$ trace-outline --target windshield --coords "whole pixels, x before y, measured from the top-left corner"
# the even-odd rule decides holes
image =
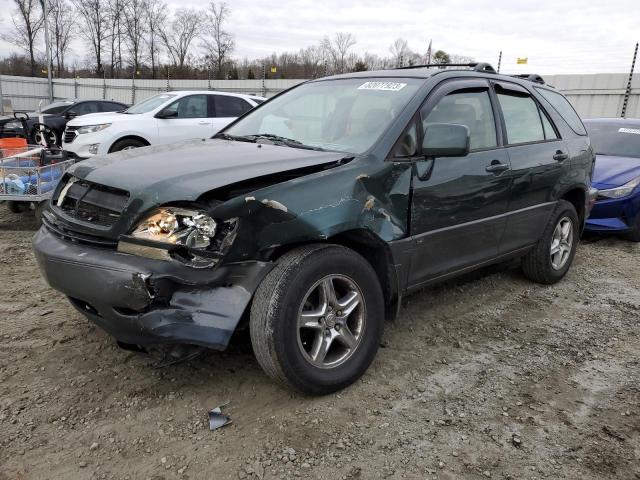
[[[246,116],[223,133],[237,137],[264,135],[283,137],[306,146],[352,153],[361,153],[369,149],[389,126],[416,92],[423,81],[407,78],[355,78],[347,79],[318,81],[304,84],[272,100]]]
[[[597,154],[615,156],[640,158],[640,125],[632,126],[625,126],[620,123],[605,123],[587,122],[586,127],[593,146]]]
[[[172,94],[163,93],[154,96],[134,105],[123,112],[130,114],[140,114],[149,112],[160,106],[169,100],[177,96]]]

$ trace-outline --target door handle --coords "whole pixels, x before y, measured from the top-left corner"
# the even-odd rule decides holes
[[[509,164],[502,163],[497,160],[493,160],[490,165],[487,166],[486,169],[487,172],[497,174],[501,173],[509,169],[510,168]]]
[[[554,154],[553,159],[557,161],[562,161],[566,160],[569,156],[568,154],[563,152],[560,150],[559,150]]]
[[[212,123],[205,121],[200,121],[199,120],[198,125],[209,125]]]

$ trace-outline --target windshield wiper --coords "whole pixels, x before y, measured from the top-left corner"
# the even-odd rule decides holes
[[[248,138],[252,138],[254,142],[261,138],[265,138],[274,142],[278,142],[289,147],[296,148],[319,151],[327,151],[320,147],[315,146],[307,145],[297,140],[273,134],[267,133],[260,133],[262,134],[247,135],[243,137]]]
[[[215,135],[211,138],[217,139],[216,138],[220,139],[247,142],[254,143],[257,141],[252,137],[254,136],[238,136],[232,135],[225,133],[219,133]]]

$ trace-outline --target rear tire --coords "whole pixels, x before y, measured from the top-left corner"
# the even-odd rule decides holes
[[[109,151],[110,153],[125,150],[143,147],[148,145],[146,143],[140,140],[134,139],[124,139],[115,143]]]
[[[536,245],[522,260],[522,268],[525,276],[535,282],[543,284],[553,284],[559,281],[565,276],[573,261],[579,239],[579,222],[575,207],[570,203],[564,200],[560,200],[549,221],[540,239]]]
[[[342,389],[354,382],[365,372],[375,356],[383,330],[384,316],[383,294],[376,273],[368,262],[356,252],[341,246],[316,244],[298,248],[282,256],[275,267],[264,279],[256,292],[251,306],[250,325],[251,341],[256,358],[266,374],[278,382],[307,394],[322,395]]]

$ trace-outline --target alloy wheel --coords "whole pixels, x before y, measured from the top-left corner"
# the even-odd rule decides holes
[[[366,323],[366,308],[361,290],[353,280],[344,275],[328,275],[317,282],[309,289],[304,298],[298,316],[298,344],[305,359],[314,366],[320,368],[334,368],[342,364],[352,356],[358,347],[363,337]]]
[[[573,243],[573,222],[567,217],[562,217],[559,221],[554,230],[551,243],[550,252],[551,265],[555,270],[559,270],[563,268],[567,262],[571,254]]]

